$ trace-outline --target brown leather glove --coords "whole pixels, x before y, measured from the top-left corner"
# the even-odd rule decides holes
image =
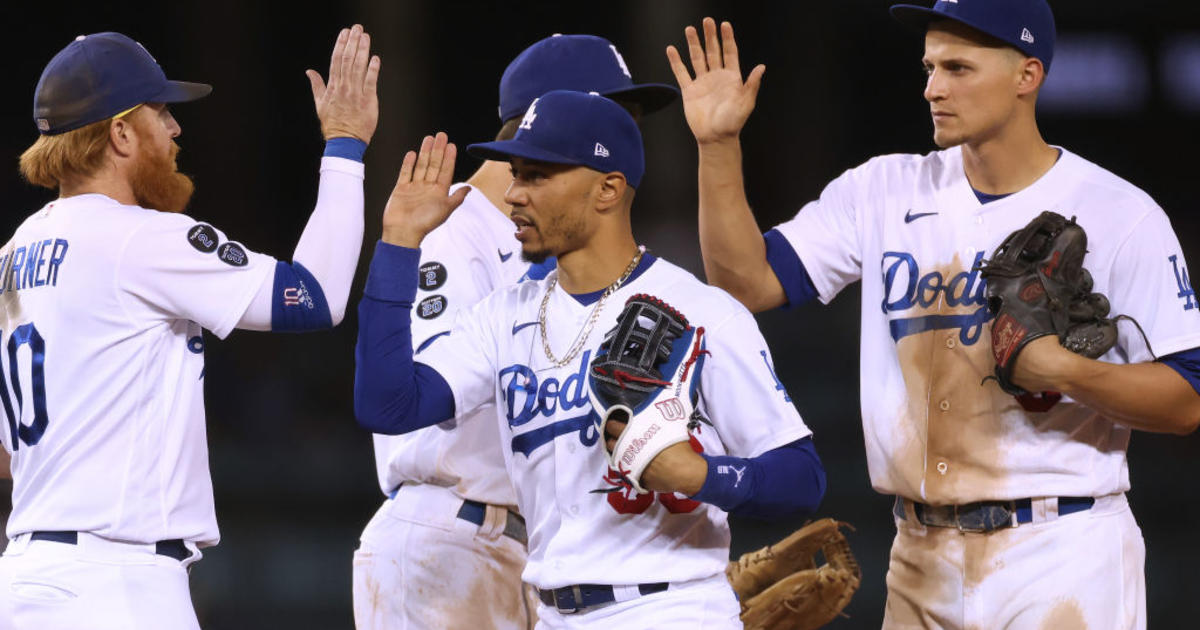
[[[729,564],[726,573],[742,605],[741,619],[746,630],[778,630],[782,629],[813,630],[828,623],[842,612],[861,582],[861,570],[840,528],[849,524],[827,518],[808,524],[774,545],[744,555]],[[817,567],[816,552],[824,554],[825,563]]]

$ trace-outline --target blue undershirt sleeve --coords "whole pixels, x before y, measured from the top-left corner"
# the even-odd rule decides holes
[[[1200,394],[1200,348],[1195,348],[1160,357],[1158,361],[1177,371],[1196,391]]]
[[[690,498],[712,504],[732,514],[761,519],[773,519],[816,512],[826,490],[826,478],[823,466],[816,452],[812,437],[808,436],[753,458],[701,455],[708,461],[708,474],[700,491]]]
[[[818,292],[802,262],[784,235],[775,228],[764,234],[767,260],[783,287],[788,301],[784,308],[789,310],[818,298]]]
[[[416,297],[420,251],[380,242],[371,263],[363,298],[359,305],[359,329],[355,351],[356,365],[354,392],[355,415],[360,426],[373,432],[392,435],[409,432],[450,419],[455,415],[454,396],[446,380],[435,370],[423,364],[414,363],[411,330],[411,307]]]

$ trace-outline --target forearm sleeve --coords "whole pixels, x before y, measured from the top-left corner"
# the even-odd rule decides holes
[[[692,499],[715,505],[732,514],[762,519],[772,519],[815,512],[823,497],[826,486],[825,472],[816,451],[811,437],[806,437],[752,458],[702,455],[708,461],[708,472],[704,485]]]
[[[242,329],[282,331],[286,332],[322,329],[337,325],[343,319],[356,266],[359,258],[364,231],[363,192],[364,166],[361,160],[366,144],[350,138],[335,138],[328,141],[321,165],[317,202],[293,254],[294,274],[282,269],[266,279],[237,326]],[[297,299],[304,299],[299,282],[306,281],[304,291],[322,298],[312,312],[287,308],[297,306]],[[289,317],[280,318],[280,310],[289,311]]]
[[[359,305],[359,331],[355,350],[356,364],[354,395],[355,415],[360,426],[375,433],[400,434],[435,424],[454,417],[455,405],[452,392],[446,380],[435,370],[425,365],[414,363],[411,330],[411,309],[417,290],[420,251],[379,242],[371,264],[364,295]]]

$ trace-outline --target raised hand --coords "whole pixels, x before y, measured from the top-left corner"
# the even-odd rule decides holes
[[[460,205],[471,189],[465,185],[452,195],[448,194],[453,177],[457,151],[455,145],[448,142],[447,134],[440,132],[435,137],[427,136],[423,139],[419,153],[410,151],[405,155],[396,185],[389,198],[383,214],[383,240],[388,243],[416,249],[425,236],[444,221],[452,211]]]
[[[331,58],[328,85],[317,71],[310,69],[305,72],[311,84],[315,104],[323,135],[326,140],[336,137],[352,137],[369,143],[377,125],[379,108],[377,93],[377,83],[381,62],[379,56],[370,56],[370,36],[357,23],[352,28],[342,29],[335,44]]]
[[[736,138],[754,107],[766,65],[760,64],[754,68],[743,83],[732,25],[728,22],[722,22],[719,42],[716,22],[711,18],[704,18],[702,25],[705,38],[703,45],[695,28],[689,25],[685,30],[693,73],[689,71],[675,46],[667,46],[666,53],[680,89],[687,121],[698,142],[702,144]]]

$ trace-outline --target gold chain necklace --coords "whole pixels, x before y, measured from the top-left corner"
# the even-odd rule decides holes
[[[546,357],[556,368],[565,366],[573,360],[583,349],[591,332],[608,297],[620,288],[638,266],[645,250],[640,245],[638,251],[632,259],[622,275],[612,284],[607,287],[596,303],[588,319],[565,356],[561,359],[556,358],[551,349],[548,337],[546,312],[551,295],[557,283],[557,272],[553,275],[547,284],[547,288],[540,306],[538,317],[539,328]]]

